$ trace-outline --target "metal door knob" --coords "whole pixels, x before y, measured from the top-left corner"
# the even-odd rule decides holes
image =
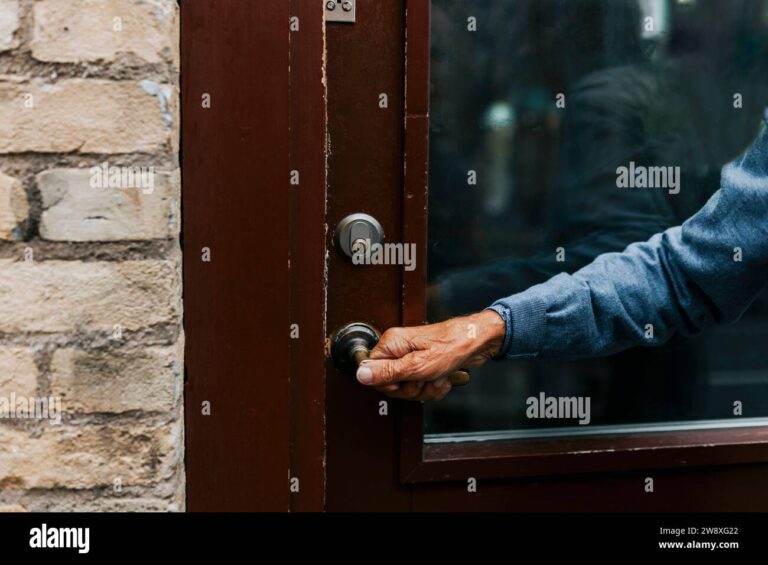
[[[338,370],[347,375],[354,376],[361,362],[369,357],[370,351],[377,345],[381,335],[372,327],[364,323],[352,323],[338,330],[334,335],[331,342],[331,355]],[[453,386],[463,386],[469,383],[471,378],[469,372],[465,370],[456,370],[448,376],[449,380]]]

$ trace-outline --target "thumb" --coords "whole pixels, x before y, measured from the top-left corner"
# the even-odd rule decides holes
[[[412,372],[412,355],[410,354],[402,358],[396,359],[368,360],[361,364],[357,371],[357,378],[360,383],[370,386],[381,386],[396,383],[405,380],[414,379]]]

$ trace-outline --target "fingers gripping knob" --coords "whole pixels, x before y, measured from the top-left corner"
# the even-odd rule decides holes
[[[371,350],[375,347],[380,338],[379,332],[367,324],[357,322],[343,327],[334,334],[331,344],[331,355],[335,365],[343,374],[354,377],[360,364],[368,358]],[[463,386],[469,383],[471,378],[467,370],[456,370],[448,376],[450,383],[454,386]],[[372,374],[370,370],[359,375],[361,382],[365,383],[366,377],[372,380]]]

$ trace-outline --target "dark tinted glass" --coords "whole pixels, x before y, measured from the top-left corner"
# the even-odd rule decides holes
[[[602,253],[618,250],[682,222],[700,208],[719,187],[720,168],[745,150],[758,132],[766,104],[768,6],[761,0],[432,0],[431,121],[429,185],[429,317],[431,321],[480,310],[497,299],[519,292],[560,272],[577,270]],[[492,362],[475,371],[473,384],[426,408],[426,433],[435,434],[505,430],[533,436],[568,422],[526,418],[527,399],[541,395],[590,398],[592,428],[646,424],[726,425],[768,415],[768,296],[757,300],[739,323],[693,338],[675,338],[662,348],[638,348],[607,358],[574,362]],[[672,167],[666,186],[651,188],[620,188],[617,183],[618,167]]]

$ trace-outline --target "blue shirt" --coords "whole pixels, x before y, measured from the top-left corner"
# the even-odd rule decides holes
[[[680,226],[671,228],[643,242],[631,244],[622,253],[605,253],[574,274],[562,273],[525,291],[494,302],[490,308],[500,314],[506,323],[506,338],[497,359],[536,358],[575,358],[607,355],[638,345],[657,345],[666,341],[676,332],[693,336],[711,325],[736,321],[768,284],[768,132],[764,126],[756,141],[741,157],[722,169],[720,188],[702,209]],[[620,190],[664,190],[657,188],[625,188]]]

